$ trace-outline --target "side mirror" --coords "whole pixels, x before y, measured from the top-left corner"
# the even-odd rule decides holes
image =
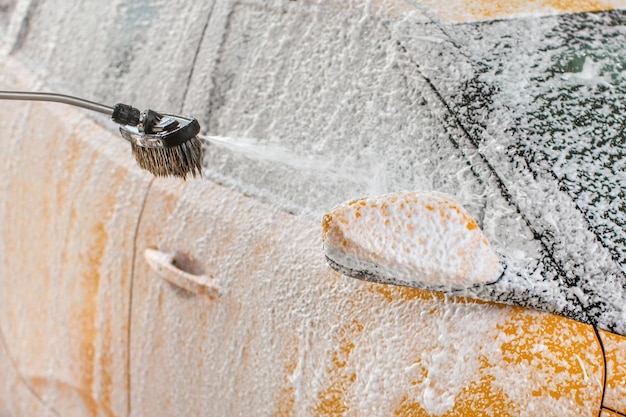
[[[476,223],[457,201],[443,194],[432,192],[406,192],[383,195],[379,197],[356,200],[336,207],[326,214],[323,220],[323,234],[324,250],[329,264],[336,270],[346,275],[374,282],[394,284],[417,288],[443,291],[461,289],[478,284],[483,284],[496,281],[502,272],[497,254],[493,251],[484,235]]]

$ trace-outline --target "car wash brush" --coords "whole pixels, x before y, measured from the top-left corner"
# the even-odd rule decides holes
[[[129,105],[119,103],[112,107],[87,100],[67,95],[51,93],[10,91],[0,91],[0,99],[57,102],[75,106],[105,114],[111,117],[113,121],[119,124],[121,136],[131,143],[132,153],[140,167],[150,172],[156,176],[173,176],[185,179],[189,176],[202,175],[202,145],[198,135],[200,128],[198,121],[191,117],[161,113],[149,109],[142,111]]]

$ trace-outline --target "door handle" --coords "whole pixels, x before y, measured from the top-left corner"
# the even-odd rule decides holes
[[[174,285],[193,293],[206,296],[213,299],[220,295],[220,291],[213,278],[206,275],[197,275],[189,273],[179,268],[175,264],[174,254],[165,253],[158,250],[147,248],[144,252],[144,256],[148,264],[153,271],[162,278]]]

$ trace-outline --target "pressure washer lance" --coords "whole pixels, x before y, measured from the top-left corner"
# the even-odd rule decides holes
[[[131,143],[132,153],[140,167],[150,172],[156,176],[173,176],[185,179],[189,176],[201,176],[202,170],[202,145],[198,135],[200,128],[198,121],[191,117],[161,113],[148,109],[143,112],[129,105],[119,103],[112,107],[87,100],[67,95],[51,93],[8,91],[0,91],[0,99],[57,102],[75,106],[105,114],[111,116],[112,120],[120,125],[119,129],[122,137]]]

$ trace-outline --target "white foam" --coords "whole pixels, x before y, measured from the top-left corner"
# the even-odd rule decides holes
[[[492,250],[482,232],[463,208],[448,196],[438,193],[400,192],[343,204],[331,210],[325,218],[324,244],[327,257],[345,268],[363,272],[373,281],[398,283],[419,288],[463,288],[475,284],[495,281],[500,272],[498,257]]]

